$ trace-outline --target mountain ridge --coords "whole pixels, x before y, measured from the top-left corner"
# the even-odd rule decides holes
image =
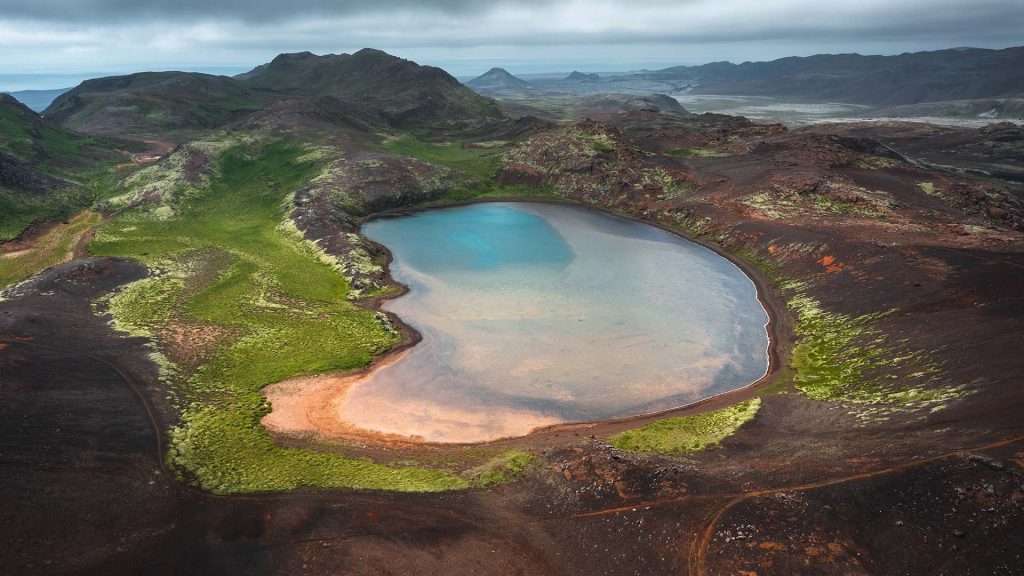
[[[698,66],[677,66],[635,75],[644,78],[689,83],[690,91],[697,94],[743,95],[784,97],[885,106],[941,101],[1015,96],[1024,94],[1024,46],[998,50],[965,48],[918,52],[889,56],[851,54],[821,54],[805,57],[788,57],[765,62],[715,62]]]
[[[352,102],[378,113],[384,122],[396,127],[413,128],[418,126],[505,119],[505,115],[494,101],[474,92],[443,70],[396,57],[379,50],[366,48],[353,54],[316,55],[309,52],[285,53],[245,73],[232,77],[190,72],[146,72],[88,80],[57,98],[43,113],[45,117],[62,125],[88,133],[114,136],[167,134],[186,141],[194,132],[222,128],[266,108],[275,102],[290,98],[314,99],[330,97]]]

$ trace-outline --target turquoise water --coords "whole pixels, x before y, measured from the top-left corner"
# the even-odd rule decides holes
[[[767,370],[767,315],[757,299],[754,285],[735,265],[708,249],[651,226],[579,207],[536,203],[480,203],[367,222],[362,233],[393,251],[392,276],[410,287],[410,292],[384,306],[422,333],[423,340],[391,365],[378,369],[351,389],[339,407],[340,418],[365,428],[441,442],[472,442],[525,434],[537,426],[620,417],[671,408],[746,385],[760,378]]]

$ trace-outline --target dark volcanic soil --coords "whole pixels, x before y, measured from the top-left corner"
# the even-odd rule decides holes
[[[709,117],[698,127],[638,116],[621,116],[614,147],[585,162],[561,156],[567,169],[542,176],[569,196],[651,220],[664,212],[707,224],[701,234],[736,249],[772,255],[787,276],[807,280],[810,293],[828,309],[854,315],[897,308],[878,328],[942,363],[944,383],[965,385],[972,392],[935,413],[864,422],[840,403],[813,401],[783,385],[780,393],[766,394],[757,418],[717,448],[681,460],[613,451],[600,439],[623,424],[548,430],[508,443],[538,452],[536,467],[525,479],[493,489],[431,495],[336,491],[217,497],[183,487],[163,468],[161,431],[173,422],[143,341],[118,337],[90,308],[92,298],[146,273],[138,266],[121,260],[91,259],[58,266],[17,289],[18,297],[0,302],[0,532],[0,572],[14,574],[694,574],[1024,574],[1024,354],[1024,241],[1006,218],[957,206],[956,198],[926,195],[917,184],[935,176],[927,168],[899,162],[869,169],[854,162],[873,148],[866,142],[837,141],[818,134],[728,125]],[[561,135],[526,142],[518,164],[502,174],[509,181],[541,177],[529,164],[553,157],[544,147],[566,144]],[[654,164],[694,184],[682,194],[669,195],[642,176]],[[669,150],[684,147],[711,147],[727,155],[706,158],[650,157],[637,150]],[[821,213],[807,199],[823,196],[855,207],[841,214]],[[761,193],[784,199],[785,213],[765,212],[750,198]],[[1002,186],[946,173],[945,186]],[[882,193],[884,218],[858,209]],[[603,130],[587,123],[577,131]]]

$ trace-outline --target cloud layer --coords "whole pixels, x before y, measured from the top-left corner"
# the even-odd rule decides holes
[[[443,66],[457,74],[472,74],[495,64],[513,65],[523,72],[577,68],[604,70],[722,60],[757,60],[823,52],[888,53],[959,46],[1001,47],[1024,43],[1024,0],[908,0],[898,3],[887,0],[760,0],[595,0],[493,0],[485,2],[466,0],[197,0],[0,0],[0,74],[37,71],[131,70],[152,68],[255,65],[283,51],[346,52],[370,45],[421,61]]]

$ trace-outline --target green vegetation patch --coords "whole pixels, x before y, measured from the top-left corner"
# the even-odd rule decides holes
[[[176,321],[206,328],[219,335],[205,362],[189,374],[180,375],[181,421],[171,432],[168,462],[183,479],[218,493],[284,490],[307,486],[432,491],[467,487],[470,483],[445,471],[413,467],[394,467],[342,456],[278,447],[259,421],[270,409],[260,390],[268,384],[303,374],[363,367],[398,341],[397,333],[373,311],[360,308],[346,300],[350,288],[331,260],[287,225],[286,198],[317,172],[319,159],[303,148],[285,143],[246,143],[225,148],[209,181],[186,194],[173,194],[162,207],[131,210],[100,229],[90,247],[95,254],[132,257],[161,273],[130,285],[109,300],[114,325],[136,334],[155,334]]]
[[[859,158],[854,161],[854,166],[861,169],[868,170],[876,170],[890,168],[898,166],[902,163],[898,160],[872,155],[866,155]]]
[[[66,217],[77,209],[81,209],[88,205],[88,196],[83,189],[72,186],[66,186],[42,195],[35,196],[17,193],[0,188],[0,242],[14,239],[32,223],[48,220],[58,220]]]
[[[779,187],[774,187],[744,198],[743,204],[762,213],[766,217],[774,219],[786,219],[798,215],[823,216],[849,215],[882,217],[894,207],[891,197],[883,192],[872,191],[842,182],[830,181],[825,183],[825,193],[819,192],[799,193]],[[838,192],[841,199],[831,192]]]
[[[727,157],[732,155],[726,152],[706,148],[694,147],[692,148],[682,148],[670,151],[668,154],[669,155],[685,158],[710,158]]]
[[[796,291],[787,303],[795,318],[794,332],[800,338],[792,351],[793,382],[801,392],[813,399],[876,406],[877,410],[862,411],[861,416],[879,415],[893,408],[940,410],[948,400],[964,395],[963,386],[932,385],[940,379],[941,371],[923,352],[909,350],[905,342],[893,341],[874,326],[878,321],[896,311],[892,311],[856,316],[826,311],[819,302],[804,293],[799,283],[789,282],[782,287]]]
[[[427,162],[443,165],[477,177],[484,181],[490,181],[498,170],[504,153],[503,149],[492,144],[485,146],[473,146],[456,143],[433,143],[421,141],[409,135],[401,135],[385,139],[383,146],[388,152],[411,157]]]
[[[469,475],[473,485],[481,487],[490,487],[509,482],[522,475],[534,458],[533,453],[517,450],[513,450],[500,455],[476,469],[470,471]]]
[[[26,118],[22,109],[14,106],[0,105],[0,150],[4,150],[30,161],[40,161],[40,166],[46,171],[59,174],[70,165],[76,165],[91,159],[94,154],[91,149],[97,145],[96,141],[89,137],[77,135],[36,118]]]
[[[185,284],[181,278],[173,276],[154,276],[131,283],[108,299],[108,309],[114,319],[115,328],[135,336],[153,337],[156,331],[170,323],[172,312],[180,297]]]
[[[74,249],[83,236],[101,220],[99,215],[89,211],[84,211],[65,222],[52,227],[33,243],[29,248],[8,253],[0,253],[0,288],[27,278],[44,269],[70,260],[73,255]]]
[[[489,185],[481,187],[456,189],[445,193],[422,204],[427,205],[435,203],[466,201],[477,199],[527,198],[535,198],[540,199],[561,197],[552,186],[542,186],[538,187]]]
[[[716,445],[734,433],[744,424],[754,418],[761,406],[761,398],[755,398],[718,410],[701,414],[660,420],[640,428],[626,431],[609,438],[609,443],[616,448],[636,452],[650,452],[671,455],[681,455],[694,453]]]

